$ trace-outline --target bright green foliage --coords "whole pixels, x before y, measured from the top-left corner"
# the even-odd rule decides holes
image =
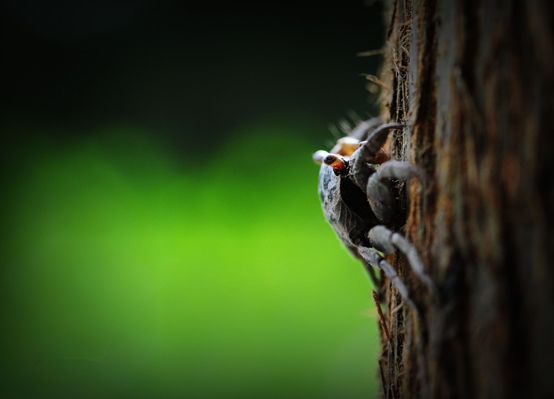
[[[316,190],[318,168],[311,163],[312,145],[278,129],[259,129],[240,135],[203,160],[173,151],[137,132],[112,131],[22,159],[26,166],[8,195],[10,235],[3,287],[2,383],[0,397],[12,398],[367,398],[376,393],[377,331],[372,309],[371,286],[362,266],[347,254],[322,216]],[[212,151],[209,147],[189,150],[195,154]]]

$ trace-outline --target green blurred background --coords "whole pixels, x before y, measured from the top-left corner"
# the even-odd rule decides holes
[[[354,110],[365,116],[375,100],[366,91],[360,73],[376,73],[378,59],[358,58],[355,53],[381,47],[381,6],[354,2],[327,8],[314,2],[291,6],[212,3],[193,8],[180,2],[130,1],[48,2],[12,0],[1,6],[6,65],[2,101],[2,197],[0,398],[368,398],[377,395],[378,334],[369,281],[362,267],[348,255],[324,220],[316,191],[318,168],[311,163],[311,152],[334,141],[327,126]]]

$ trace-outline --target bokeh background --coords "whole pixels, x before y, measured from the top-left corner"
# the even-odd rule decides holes
[[[354,110],[363,116],[373,110],[375,99],[367,90],[362,74],[377,72],[379,58],[356,57],[357,53],[382,47],[382,6],[361,1],[328,6],[318,3],[271,4],[209,3],[192,6],[180,1],[69,1],[7,0],[1,5],[3,61],[1,123],[2,232],[0,282],[0,398],[367,398],[377,395],[378,335],[369,280],[360,264],[350,257],[323,218],[316,191],[318,169],[310,159],[314,149],[328,148],[334,139],[328,127]]]

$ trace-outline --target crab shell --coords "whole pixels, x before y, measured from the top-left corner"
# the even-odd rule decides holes
[[[375,217],[369,206],[366,194],[356,186],[348,176],[337,176],[329,166],[322,164],[320,171],[318,188],[324,214],[326,218],[345,245],[357,256],[357,247],[361,245],[366,246],[368,245],[367,233],[377,222]]]

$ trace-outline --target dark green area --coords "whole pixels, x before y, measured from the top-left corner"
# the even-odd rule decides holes
[[[365,116],[377,99],[367,93],[362,73],[376,73],[379,57],[359,58],[355,53],[379,48],[384,43],[380,3],[367,7],[362,0],[326,6],[312,1],[289,3],[212,2],[195,4],[174,0],[117,0],[73,1],[5,0],[0,7],[4,75],[0,113],[1,232],[0,251],[0,397],[9,399],[76,398],[367,398],[376,392],[377,333],[368,279],[361,266],[349,256],[323,218],[316,190],[318,168],[311,163],[311,151],[332,144],[328,127],[354,110]]]

